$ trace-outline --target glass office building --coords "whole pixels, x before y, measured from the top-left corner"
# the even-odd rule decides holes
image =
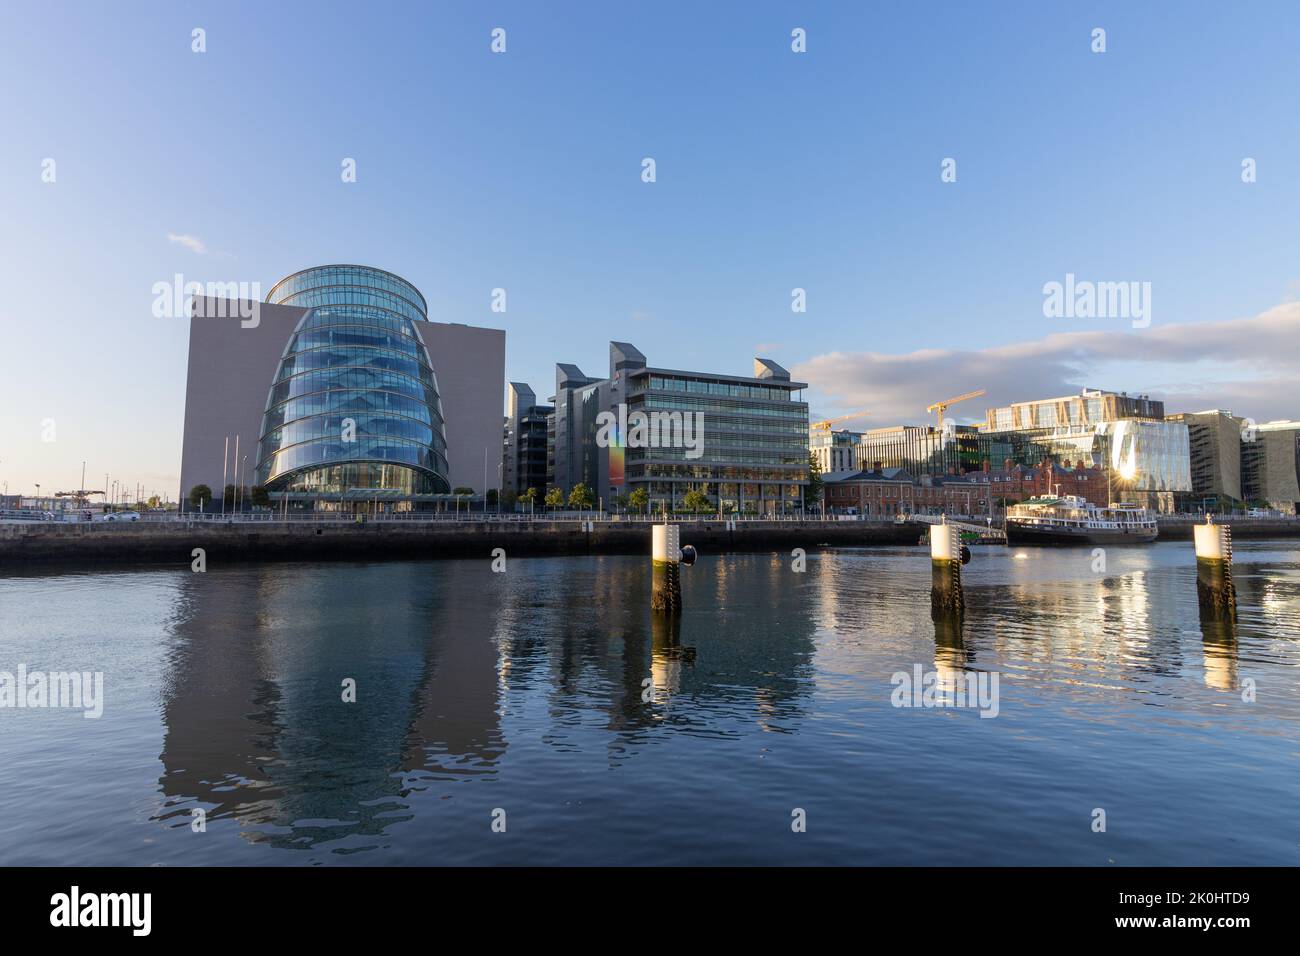
[[[534,390],[525,383],[512,382],[508,384],[507,410],[503,432],[503,491],[516,496],[522,495],[535,488],[539,502],[549,486],[548,458],[549,424],[554,411],[554,407],[538,404]]]
[[[1151,399],[1146,395],[1133,395],[1083,388],[1079,394],[1024,402],[987,410],[983,431],[1004,431],[1080,427],[1124,419],[1140,419],[1161,420],[1165,417],[1163,402]]]
[[[1079,394],[1019,403],[989,410],[980,431],[982,442],[988,442],[988,456],[995,465],[1007,461],[1028,465],[1050,460],[1066,466],[1105,467],[1111,474],[1113,495],[1166,513],[1175,510],[1176,497],[1192,491],[1191,456],[1188,426],[1183,421],[1165,420],[1163,403],[1144,394],[1132,395],[1085,388]]]
[[[808,406],[801,396],[807,384],[791,380],[790,373],[770,359],[754,359],[753,376],[654,368],[630,342],[610,342],[610,377],[595,380],[573,365],[558,364],[551,446],[551,479],[564,495],[580,482],[594,491],[598,506],[615,509],[620,498],[644,489],[652,509],[682,509],[687,492],[698,491],[723,512],[769,514],[797,511],[809,481]],[[618,426],[602,443],[601,415],[618,417]],[[635,421],[650,423],[649,433],[665,440],[638,440]]]
[[[974,427],[947,423],[943,429],[930,426],[896,426],[873,429],[860,434],[853,447],[854,468],[871,471],[880,468],[905,468],[915,476],[928,475],[934,477],[962,474],[980,469],[985,461],[990,459],[989,443]]]
[[[703,432],[698,457],[681,447],[633,448],[626,449],[626,481],[629,488],[645,487],[652,503],[679,503],[688,490],[700,490],[722,511],[773,513],[797,509],[809,479],[808,404],[800,399],[804,383],[792,382],[787,371],[769,360],[756,360],[755,376],[747,377],[632,366],[624,371],[628,415],[638,412],[648,415],[702,415]]]
[[[900,426],[866,431],[854,446],[855,467],[871,472],[877,468],[904,468],[916,476],[939,477],[966,474],[988,467],[995,470],[1012,466],[1037,467],[1049,461],[1066,468],[1107,468],[1113,473],[1115,495],[1164,512],[1175,510],[1175,494],[1192,490],[1188,428],[1181,422],[1138,419],[1101,420],[1094,424],[1000,430],[978,430],[970,426],[946,424],[942,430],[929,426]]]
[[[992,460],[1027,465],[1050,461],[1066,466],[1098,467],[1108,469],[1113,477],[1113,495],[1116,500],[1131,501],[1162,512],[1173,512],[1176,505],[1175,495],[1192,491],[1188,427],[1183,422],[1122,419],[1085,426],[1031,429],[1011,432],[981,432],[980,439],[988,443]]]
[[[647,481],[652,500],[684,495],[684,490],[698,486],[726,508],[740,508],[742,501],[755,506],[766,500],[796,500],[808,474],[807,404],[793,398],[790,383],[760,384],[696,374],[659,375],[650,373],[630,377],[627,406],[631,412],[700,413],[704,416],[704,439],[699,458],[690,458],[684,448],[627,449],[627,476],[630,482]]]
[[[426,320],[426,303],[420,292],[408,282],[384,270],[352,265],[330,265],[305,270],[283,279],[269,292],[268,302],[308,308],[286,346],[268,396],[258,449],[257,480],[278,500],[286,499],[301,508],[358,510],[409,510],[450,491],[446,438],[437,382],[417,324]]]

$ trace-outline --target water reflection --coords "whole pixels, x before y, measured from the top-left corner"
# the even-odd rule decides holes
[[[1233,620],[1202,612],[1201,629],[1204,653],[1204,681],[1208,688],[1224,691],[1234,691],[1238,689],[1238,651],[1236,625]]]
[[[971,847],[1003,847],[999,862],[1093,861],[1094,844],[1062,835],[1057,823],[1104,784],[1149,824],[1141,858],[1117,856],[1121,835],[1104,852],[1122,862],[1185,862],[1240,852],[1295,779],[1294,731],[1300,722],[1300,551],[1239,548],[1237,624],[1200,616],[1190,546],[1111,551],[1109,573],[1091,572],[1087,553],[1044,551],[1028,562],[1000,549],[978,549],[965,571],[962,617],[932,617],[930,559],[923,549],[868,549],[809,554],[806,573],[793,572],[787,555],[706,556],[681,574],[685,611],[678,619],[650,613],[650,562],[621,556],[512,561],[505,575],[475,561],[211,569],[205,574],[161,572],[0,577],[0,611],[14,658],[105,666],[112,695],[102,728],[120,742],[115,749],[46,715],[18,715],[32,733],[0,735],[0,794],[41,773],[78,777],[89,796],[59,804],[64,833],[86,836],[85,805],[113,806],[148,830],[103,850],[122,862],[201,862],[612,862],[634,847],[641,862],[859,862],[884,861],[985,862],[925,835],[972,826]],[[979,670],[1002,674],[997,720],[893,708],[891,674],[934,668],[945,691]],[[839,821],[794,848],[754,837],[773,824],[784,834],[791,806],[808,806]],[[0,850],[40,822],[39,808],[6,807]],[[508,805],[517,842],[484,840],[490,808]],[[1234,791],[1200,803],[1170,800],[1170,793],[1211,790],[1229,780]],[[190,839],[191,810],[208,810],[209,837]],[[1294,847],[1255,842],[1255,859],[1277,861]],[[978,809],[948,785],[957,773],[981,796]],[[49,853],[26,842],[17,858],[49,863]],[[1196,816],[1201,805],[1232,808],[1209,822]],[[343,703],[343,680],[356,680],[357,704]],[[1241,703],[1248,679],[1262,688],[1258,702]],[[634,812],[651,801],[660,814]]]
[[[651,679],[650,688],[657,702],[661,702],[680,692],[682,685],[682,671],[684,667],[693,667],[696,661],[696,648],[689,646],[684,646],[681,641],[681,618],[676,615],[652,615],[651,626],[652,632]]]
[[[961,617],[948,614],[934,615],[934,662],[940,688],[947,690],[955,686],[962,673],[973,668],[973,654],[966,646],[963,638]]]
[[[414,565],[385,568],[262,568],[182,578],[163,698],[162,792],[169,798],[163,817],[188,826],[193,805],[205,806],[210,820],[236,817],[246,838],[286,846],[310,846],[319,841],[380,835],[394,819],[401,819],[407,787],[403,775],[489,773],[505,749],[497,719],[497,660],[489,636],[495,622],[489,605],[470,601],[453,612],[430,597],[427,576]],[[343,681],[355,680],[357,704],[343,701]]]
[[[189,827],[193,808],[204,807],[210,821],[235,818],[245,840],[304,850],[328,842],[340,853],[374,848],[394,823],[411,819],[413,794],[452,794],[456,782],[495,774],[509,747],[502,719],[544,698],[547,710],[541,741],[560,752],[581,750],[593,725],[604,731],[610,765],[637,757],[650,732],[734,737],[737,719],[777,732],[789,730],[805,712],[813,648],[813,610],[805,595],[782,584],[780,563],[754,557],[745,573],[768,583],[734,607],[729,601],[733,565],[691,568],[684,596],[707,613],[679,618],[650,613],[648,568],[639,561],[599,558],[516,564],[511,578],[468,563],[303,567],[268,566],[189,576],[180,579],[162,701],[164,732],[159,785],[166,800],[159,818],[174,828]],[[357,703],[343,701],[344,680],[355,680]]]

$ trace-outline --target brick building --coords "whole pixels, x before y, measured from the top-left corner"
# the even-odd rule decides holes
[[[857,514],[869,516],[891,516],[899,514],[942,514],[985,516],[999,516],[1007,506],[1037,495],[1074,494],[1100,505],[1106,505],[1110,498],[1105,470],[1099,467],[1088,467],[1079,462],[1073,469],[1046,463],[1035,468],[1008,463],[995,472],[986,463],[982,470],[958,476],[916,478],[905,468],[874,468],[870,470],[833,472],[823,476],[824,498],[827,514]]]

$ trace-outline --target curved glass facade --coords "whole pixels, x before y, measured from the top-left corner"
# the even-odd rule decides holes
[[[311,309],[297,326],[286,347],[270,389],[258,450],[257,480],[270,490],[327,498],[382,493],[385,498],[444,494],[450,490],[444,425],[436,378],[416,322],[426,320],[426,300],[412,284],[384,270],[352,265],[331,265],[305,270],[283,279],[270,291],[267,302]]]

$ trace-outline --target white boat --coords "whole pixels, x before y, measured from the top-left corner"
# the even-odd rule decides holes
[[[1158,538],[1158,528],[1155,515],[1147,509],[1129,503],[1113,504],[1104,508],[1075,495],[1047,495],[1035,497],[1007,509],[1005,528],[1008,545],[1029,544],[1113,544],[1148,543]]]

